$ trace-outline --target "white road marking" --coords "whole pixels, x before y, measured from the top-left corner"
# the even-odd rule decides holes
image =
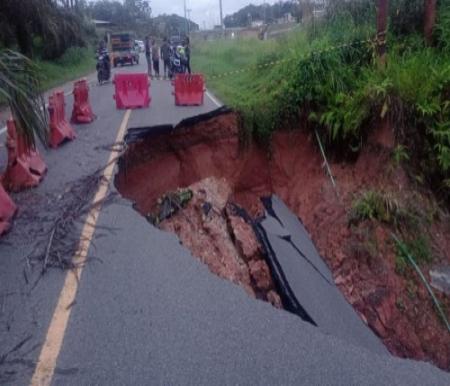
[[[111,182],[114,177],[114,170],[117,160],[117,155],[111,151],[96,193],[92,202],[93,203],[89,212],[86,217],[82,231],[77,251],[73,257],[73,261],[75,269],[67,271],[64,284],[62,288],[44,341],[41,350],[31,381],[30,386],[51,386],[52,380],[71,314],[72,306],[75,302],[79,287],[81,278],[96,229],[97,222],[99,218],[102,208],[101,204],[105,198],[110,188]],[[124,115],[116,136],[116,143],[122,140],[125,134],[130,116],[133,111],[127,110]]]
[[[206,89],[206,94],[217,107],[222,107],[222,103],[221,103],[207,90]]]

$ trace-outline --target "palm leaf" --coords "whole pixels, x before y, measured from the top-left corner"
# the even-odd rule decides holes
[[[17,52],[9,50],[0,51],[0,97],[6,100],[10,107],[12,116],[14,118],[18,132],[25,137],[28,142],[34,146],[36,137],[45,145],[47,144],[48,130],[48,123],[44,100],[40,92],[39,74],[39,70],[33,62],[21,54]]]

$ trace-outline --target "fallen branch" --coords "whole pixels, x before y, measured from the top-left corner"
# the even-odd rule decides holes
[[[324,164],[333,186],[335,190],[337,196],[339,197],[339,195],[335,181],[329,164],[320,138],[320,137],[318,133],[316,129],[315,131],[316,139],[317,139],[322,156],[324,160]]]
[[[48,261],[52,244],[53,242],[54,236],[56,232],[57,227],[55,226],[52,231],[49,239],[44,260],[43,270],[45,271],[47,268]]]

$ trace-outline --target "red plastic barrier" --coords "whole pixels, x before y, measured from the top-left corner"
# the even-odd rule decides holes
[[[1,235],[8,231],[11,225],[11,221],[15,214],[17,210],[16,206],[4,189],[0,182],[0,235]]]
[[[72,123],[85,124],[90,123],[96,118],[92,110],[89,100],[89,87],[85,78],[74,83],[74,88],[73,92],[74,98],[74,102],[71,120]]]
[[[149,107],[151,99],[149,88],[150,86],[148,75],[144,73],[131,73],[129,74],[116,74],[114,78],[115,90],[114,98],[116,102],[116,109],[132,109]]]
[[[7,121],[7,136],[8,162],[6,171],[4,177],[3,183],[6,189],[14,191],[19,191],[28,188],[37,186],[43,178],[47,169],[46,165],[35,147],[31,146],[24,137],[18,134],[16,128],[14,120],[11,119]]]
[[[64,91],[55,91],[49,98],[49,105],[48,109],[50,118],[50,132],[49,143],[50,147],[55,148],[57,147],[65,141],[75,139],[76,135],[73,129],[65,119],[65,106]]]
[[[178,106],[196,106],[203,105],[204,101],[205,84],[203,75],[199,74],[177,74],[174,81],[174,86],[175,104]]]

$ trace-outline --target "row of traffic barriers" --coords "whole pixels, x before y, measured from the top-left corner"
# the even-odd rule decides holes
[[[47,167],[37,148],[29,142],[16,126],[16,122],[12,118],[7,121],[7,135],[6,144],[8,156],[6,172],[0,178],[0,236],[10,228],[12,220],[18,209],[6,191],[16,192],[37,186],[43,179],[47,171]],[[55,91],[49,97],[48,107],[49,119],[49,129],[48,144],[51,148],[55,148],[67,141],[73,140],[76,136],[75,132],[65,117],[65,97],[63,91]],[[87,80],[83,79],[74,83],[74,101],[71,122],[80,124],[92,122],[95,118],[89,100],[89,88]]]
[[[134,73],[124,74],[116,74],[114,78],[115,89],[115,93],[114,97],[117,109],[125,109],[148,108],[151,102],[150,83],[148,75],[144,73]],[[205,81],[203,75],[199,74],[176,74],[175,78],[172,83],[174,87],[173,94],[175,98],[175,105],[180,106],[198,106],[203,105],[204,101],[205,85]]]
[[[7,123],[7,144],[8,158],[6,170],[0,181],[0,235],[8,230],[12,219],[17,210],[16,206],[8,195],[6,191],[16,192],[39,185],[46,173],[47,167],[36,147],[27,141],[25,136],[18,129],[14,120],[10,119]],[[118,109],[148,108],[151,102],[150,90],[150,82],[147,74],[116,74],[114,79],[115,87],[115,93],[114,98]],[[76,139],[76,133],[66,119],[65,112],[65,97],[63,91],[55,91],[49,98],[48,108],[49,118],[49,141],[48,145],[52,148],[56,148],[65,142]],[[173,82],[175,102],[176,106],[198,106],[203,104],[204,100],[205,84],[204,77],[199,74],[177,74]],[[74,83],[74,103],[71,118],[72,123],[82,124],[91,123],[95,118],[89,100],[89,87],[87,81],[83,79]]]
[[[0,235],[1,235],[9,230],[11,225],[11,221],[15,214],[17,210],[16,206],[10,197],[4,189],[0,182]]]

